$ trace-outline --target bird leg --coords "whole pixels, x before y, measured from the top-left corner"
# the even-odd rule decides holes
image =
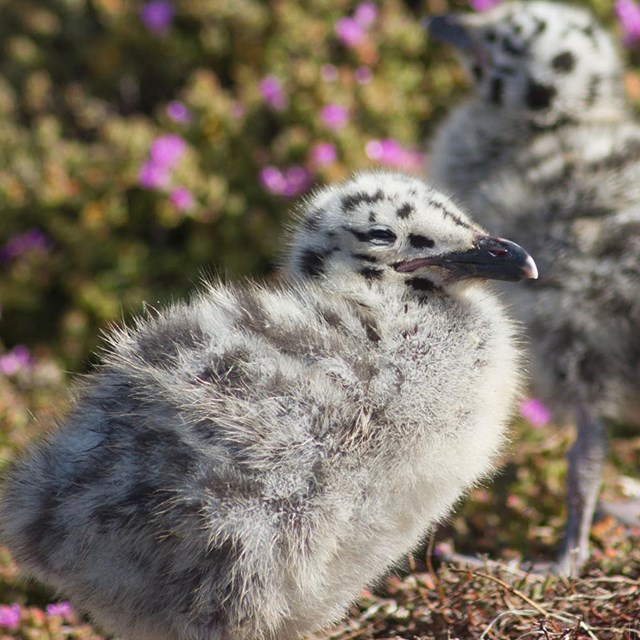
[[[572,576],[577,575],[589,556],[589,534],[596,506],[602,478],[602,473],[607,447],[605,430],[602,421],[593,415],[583,406],[578,406],[576,420],[577,433],[576,439],[568,454],[567,499],[568,517],[565,533],[556,563],[556,570],[563,575]]]

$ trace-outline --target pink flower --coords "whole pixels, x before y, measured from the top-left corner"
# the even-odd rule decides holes
[[[260,180],[264,188],[269,192],[275,195],[279,195],[291,197],[297,195],[307,189],[311,182],[311,175],[305,168],[298,165],[293,165],[282,171],[276,167],[272,166],[264,167],[260,172]]]
[[[268,75],[260,81],[260,91],[265,102],[274,109],[280,111],[286,108],[288,101],[287,97],[284,92],[281,80],[273,75]]]
[[[21,618],[21,606],[15,603],[10,605],[0,605],[0,626],[13,630],[15,630],[19,627]]]
[[[321,68],[321,76],[324,81],[329,82],[334,82],[338,77],[338,70],[335,65],[329,64],[324,64]]]
[[[551,413],[543,403],[539,399],[531,398],[521,403],[520,408],[520,415],[535,427],[542,427],[551,421]]]
[[[354,19],[352,18],[345,17],[338,20],[335,25],[335,31],[338,38],[346,47],[357,47],[366,37],[366,29]]]
[[[67,618],[73,614],[73,609],[71,603],[66,601],[54,603],[47,605],[46,610],[47,614],[53,616],[60,616],[64,618]]]
[[[382,164],[399,168],[411,171],[420,171],[424,163],[424,156],[419,152],[404,148],[397,140],[389,138],[378,140],[370,140],[365,146],[365,151],[368,157]]]
[[[329,165],[335,162],[337,158],[337,151],[334,144],[327,142],[320,142],[311,149],[310,155],[311,161],[315,166],[320,167]]]
[[[634,45],[640,38],[640,7],[632,0],[616,0],[615,7],[615,13],[623,33],[623,42],[628,46]]]
[[[501,0],[469,0],[472,8],[473,9],[480,12],[489,10],[501,2]]]
[[[0,356],[0,373],[6,376],[10,376],[15,374],[22,370],[27,369],[32,365],[32,358],[27,348],[22,345],[17,345],[10,351]]]
[[[291,197],[298,195],[308,188],[312,181],[310,173],[302,166],[295,165],[286,169],[284,173],[285,183],[284,195]]]
[[[25,254],[35,251],[46,251],[52,246],[50,241],[40,229],[33,228],[14,236],[0,249],[0,261],[5,262],[9,262]]]
[[[190,191],[183,187],[178,187],[172,191],[170,195],[170,201],[178,210],[185,211],[193,208],[194,204],[194,199]]]
[[[333,103],[323,107],[321,111],[321,119],[324,124],[331,129],[338,130],[344,127],[349,122],[349,115],[347,107]]]
[[[260,172],[259,177],[264,188],[270,193],[278,195],[283,194],[285,182],[282,172],[277,168],[273,166],[265,166]]]
[[[170,169],[180,160],[186,149],[186,143],[180,136],[173,134],[168,134],[159,137],[154,140],[150,149],[150,159],[153,164],[166,169]]]
[[[365,66],[361,66],[356,69],[354,73],[354,77],[359,84],[364,85],[370,83],[372,79],[373,74],[370,68]]]
[[[178,101],[172,101],[168,103],[166,108],[166,112],[170,119],[175,122],[182,123],[188,123],[191,119],[191,115],[189,110],[182,102]]]
[[[138,176],[139,184],[146,189],[161,189],[167,187],[170,181],[169,168],[158,164],[148,159],[141,167]]]
[[[151,32],[157,35],[162,35],[166,33],[170,27],[174,16],[174,8],[171,2],[164,0],[152,0],[144,4],[140,12],[140,16],[142,21]]]
[[[356,8],[354,15],[354,19],[361,27],[368,28],[373,24],[377,18],[378,14],[378,10],[376,6],[373,2],[361,2]]]

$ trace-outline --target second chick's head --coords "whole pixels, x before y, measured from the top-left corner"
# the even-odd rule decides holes
[[[476,92],[481,99],[499,108],[524,113],[533,121],[545,125],[567,120],[580,120],[596,113],[618,111],[624,105],[621,62],[614,39],[587,10],[559,3],[543,1],[508,2],[483,13],[467,14],[447,14],[431,18],[428,23],[429,34],[434,39],[447,42],[457,48],[474,83]]]

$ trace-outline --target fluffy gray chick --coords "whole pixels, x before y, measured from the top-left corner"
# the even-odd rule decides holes
[[[622,66],[612,38],[586,10],[550,2],[509,2],[483,14],[439,16],[430,22],[431,35],[457,45],[475,85],[475,97],[454,111],[438,132],[433,147],[431,180],[466,206],[471,215],[491,229],[527,245],[538,261],[542,278],[521,288],[510,300],[528,329],[536,362],[538,391],[555,409],[559,419],[576,420],[578,436],[569,454],[568,487],[568,523],[556,566],[563,573],[579,570],[588,556],[588,538],[600,485],[606,444],[602,421],[605,417],[640,425],[640,130],[630,117],[623,97]]]
[[[358,593],[419,542],[432,523],[445,516],[462,493],[491,470],[521,381],[513,326],[497,297],[485,285],[485,277],[512,280],[535,277],[535,264],[522,248],[505,240],[489,237],[444,197],[416,179],[388,173],[364,173],[343,184],[322,190],[304,206],[294,233],[282,283],[274,286],[212,284],[188,303],[177,304],[139,322],[134,328],[114,333],[102,366],[91,376],[64,424],[31,447],[10,472],[0,507],[2,537],[23,569],[64,593],[108,630],[130,640],[284,640],[297,638],[339,618]]]

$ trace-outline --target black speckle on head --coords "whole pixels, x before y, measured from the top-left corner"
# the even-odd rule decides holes
[[[488,43],[492,43],[496,41],[497,39],[497,34],[492,30],[487,30],[484,35],[484,40]]]
[[[514,41],[507,37],[504,37],[502,43],[502,47],[505,52],[513,56],[521,56],[525,52],[525,48],[521,45],[516,44]]]
[[[362,253],[356,253],[351,256],[358,261],[362,261],[374,264],[378,262],[377,258],[374,256]]]
[[[411,215],[415,212],[413,205],[409,203],[404,203],[396,210],[396,214],[400,219],[405,219]]]
[[[300,270],[306,275],[311,277],[320,275],[324,273],[324,265],[326,258],[326,253],[311,249],[305,249],[302,253],[299,259]]]
[[[405,284],[415,291],[423,293],[433,292],[440,291],[440,288],[427,278],[414,277],[407,280]]]
[[[556,55],[551,62],[552,68],[556,71],[560,73],[570,73],[575,67],[576,61],[575,57],[573,53],[569,51],[566,51]]]
[[[598,46],[597,31],[599,30],[599,26],[594,22],[590,22],[584,27],[581,30],[592,42],[596,47]]]
[[[592,106],[595,102],[598,96],[602,79],[599,75],[594,74],[591,77],[588,84],[587,93],[585,99],[587,106]]]
[[[420,249],[423,248],[430,248],[434,246],[435,242],[431,238],[424,236],[416,234],[408,234],[409,242],[412,247]]]
[[[526,102],[530,109],[535,110],[540,110],[548,108],[556,94],[556,89],[552,86],[539,84],[532,80],[530,80],[526,97]]]
[[[457,215],[453,212],[446,208],[444,204],[440,202],[433,200],[429,200],[428,203],[429,206],[441,211],[444,218],[450,219],[458,226],[468,229],[474,229],[471,225],[467,223],[463,220]]]
[[[360,268],[359,272],[365,279],[369,281],[378,280],[382,277],[383,273],[382,270],[371,267],[365,267],[361,269]]]
[[[376,203],[384,199],[383,191],[379,189],[372,194],[360,192],[343,197],[341,201],[341,206],[345,212],[349,212],[353,210],[358,206],[364,203],[371,205]]]
[[[374,211],[370,211],[368,219],[370,223],[375,223],[376,221],[376,215]]]
[[[536,19],[536,26],[532,34],[532,39],[538,36],[546,30],[547,25],[546,21],[540,19]]]
[[[476,64],[472,66],[471,70],[473,77],[477,80],[475,81],[479,81],[482,79],[483,75],[483,70],[481,66],[477,64]]]
[[[493,104],[500,105],[502,101],[503,84],[503,80],[500,78],[493,78],[491,84],[490,99]]]

